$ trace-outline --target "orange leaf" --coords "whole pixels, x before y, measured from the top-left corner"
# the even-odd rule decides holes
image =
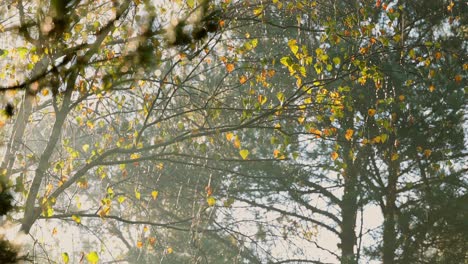
[[[235,67],[234,64],[230,63],[229,62],[226,66],[226,68],[229,74],[230,73],[234,70]]]
[[[240,83],[243,84],[247,81],[247,77],[244,75],[242,75],[239,79]]]
[[[354,131],[352,129],[348,129],[346,132],[345,137],[348,141],[351,140],[354,133]]]
[[[274,157],[277,158],[279,156],[280,152],[278,149],[275,149],[273,153]]]
[[[137,241],[137,248],[142,248],[143,244],[143,242],[141,241]]]
[[[337,152],[333,152],[331,155],[332,160],[336,160],[338,157],[339,156]]]
[[[434,85],[430,85],[429,87],[429,91],[432,92],[435,90],[435,86]]]
[[[377,110],[370,108],[372,109],[368,109],[368,115],[372,117],[373,116],[375,115],[376,111]]]

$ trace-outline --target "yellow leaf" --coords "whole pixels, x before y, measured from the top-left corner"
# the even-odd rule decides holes
[[[242,150],[241,149],[239,153],[244,160],[247,159],[247,158],[249,154],[249,150],[245,149]]]
[[[78,224],[82,223],[81,222],[81,218],[80,217],[76,215],[72,215],[72,220],[73,220]]]
[[[136,199],[140,200],[141,196],[141,193],[137,191],[139,190],[135,189],[135,195]]]
[[[226,66],[226,68],[229,74],[230,73],[234,70],[235,67],[234,64],[230,63],[229,62]]]
[[[95,251],[90,252],[87,256],[87,260],[92,264],[97,264],[99,260],[99,257],[97,252]]]
[[[122,204],[126,199],[126,197],[124,196],[119,196],[118,199],[117,199],[120,204]]]
[[[393,153],[391,159],[393,161],[397,160],[399,157],[400,156],[396,153]]]
[[[207,202],[209,206],[214,206],[216,202],[216,200],[213,196],[209,196],[207,199]]]
[[[337,159],[339,155],[338,154],[337,152],[333,152],[331,155],[331,157],[333,161]]]
[[[370,108],[372,109],[368,109],[368,115],[372,117],[373,116],[375,115],[376,111],[377,110]]]
[[[435,86],[434,85],[430,85],[429,87],[429,91],[432,92],[435,90]]]
[[[90,146],[88,145],[90,144],[86,144],[82,146],[82,148],[84,152],[88,152]]]
[[[150,229],[146,226],[144,226],[143,230],[144,232],[148,232],[149,230]]]
[[[47,89],[42,89],[41,93],[42,93],[43,96],[47,96],[49,94],[49,90]]]
[[[62,253],[62,257],[63,261],[64,264],[68,264],[69,262],[69,256],[67,252],[63,252],[65,253]]]
[[[152,191],[151,195],[152,195],[153,200],[157,200],[156,199],[158,196],[158,191]]]
[[[172,247],[168,247],[166,250],[167,254],[172,254],[173,252],[173,251]]]
[[[141,157],[141,154],[137,153],[134,153],[130,155],[130,159],[137,159]]]
[[[345,137],[348,141],[351,140],[354,133],[355,132],[351,129],[347,129],[345,136]]]

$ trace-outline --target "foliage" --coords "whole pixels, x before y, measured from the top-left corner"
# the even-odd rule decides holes
[[[466,89],[463,82],[466,77],[465,5],[460,1],[369,1],[179,1],[95,1],[77,0],[27,1],[3,1],[0,8],[8,16],[0,22],[0,35],[16,41],[0,45],[3,111],[0,123],[4,156],[0,168],[6,180],[0,197],[11,206],[6,189],[14,190],[13,197],[20,210],[7,216],[32,237],[33,261],[77,262],[124,261],[135,263],[241,263],[330,262],[353,263],[376,260],[384,263],[452,262],[465,258],[464,214],[452,216],[453,211],[466,211],[465,145]],[[372,208],[380,210],[381,222],[372,227]],[[80,233],[80,239],[67,248],[63,240]]]

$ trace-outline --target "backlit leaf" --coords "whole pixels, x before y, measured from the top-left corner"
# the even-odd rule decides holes
[[[99,260],[99,257],[97,252],[95,251],[90,252],[87,256],[87,260],[92,264],[97,264]]]

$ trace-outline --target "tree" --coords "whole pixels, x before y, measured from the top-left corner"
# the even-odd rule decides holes
[[[334,262],[357,263],[374,257],[386,263],[430,260],[447,261],[463,259],[464,243],[462,217],[451,217],[443,207],[461,208],[466,197],[466,182],[461,177],[466,170],[461,167],[465,153],[463,125],[465,113],[462,82],[466,68],[459,50],[463,49],[463,20],[455,15],[465,7],[460,3],[443,4],[446,16],[434,17],[439,0],[428,7],[417,1],[388,4],[380,1],[339,2],[315,1],[173,1],[169,2],[131,1],[53,1],[47,2],[9,1],[0,7],[12,16],[2,22],[1,34],[21,38],[1,50],[5,78],[12,80],[1,87],[5,95],[5,115],[14,117],[1,122],[6,144],[0,173],[7,179],[4,187],[14,188],[18,212],[10,214],[43,250],[31,258],[64,261],[86,259],[93,264],[100,259],[144,263],[157,259],[165,263],[231,263],[233,259],[241,263]],[[384,218],[378,230],[364,230],[368,206],[379,204]],[[85,234],[71,250],[53,248],[67,232]],[[36,236],[41,233],[53,234],[51,240],[41,244]],[[111,250],[108,242],[114,237],[119,238]],[[313,256],[306,253],[313,248],[322,251]],[[364,249],[366,242],[373,241],[377,246]],[[278,253],[280,243],[289,253]],[[364,233],[375,234],[375,240]]]

